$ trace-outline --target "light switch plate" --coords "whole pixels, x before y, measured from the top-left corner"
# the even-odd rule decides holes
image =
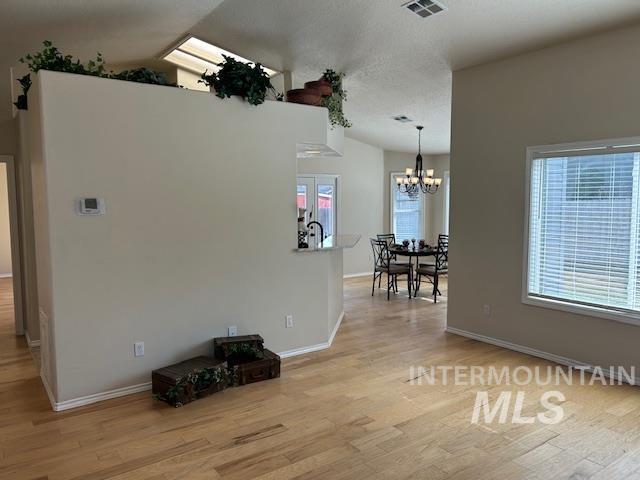
[[[231,337],[237,336],[237,326],[229,326],[228,329],[228,336]]]

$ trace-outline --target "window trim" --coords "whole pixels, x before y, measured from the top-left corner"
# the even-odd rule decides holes
[[[394,193],[397,186],[395,179],[396,176],[405,176],[404,172],[391,171],[389,175],[389,226],[389,233],[394,233]],[[420,194],[421,202],[421,223],[420,230],[421,232],[420,239],[425,239],[427,232],[426,218],[427,214],[426,209],[426,202],[425,195]],[[396,239],[400,241],[404,239]]]
[[[449,235],[450,223],[450,170],[445,170],[443,177],[443,186],[444,184],[443,192],[444,196],[443,203],[443,213],[442,232]]]
[[[529,244],[531,172],[534,159],[562,156],[578,156],[588,154],[636,152],[640,151],[640,136],[606,140],[569,143],[538,146],[530,146],[526,148],[524,217],[523,248],[522,293],[521,300],[523,304],[605,319],[633,325],[640,326],[640,312],[636,313],[617,310],[602,306],[594,306],[555,299],[541,297],[529,294],[528,288],[529,282]]]

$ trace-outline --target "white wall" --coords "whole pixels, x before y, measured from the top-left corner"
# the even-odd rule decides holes
[[[391,226],[390,207],[391,203],[390,190],[390,173],[404,172],[407,167],[414,168],[416,153],[408,153],[384,151],[384,164],[383,193],[384,197],[383,218],[384,231],[390,232]],[[437,240],[439,234],[443,233],[444,211],[444,187],[435,194],[422,195],[425,203],[424,232],[424,239],[428,242],[434,244]],[[435,169],[434,176],[444,179],[444,173],[449,170],[449,155],[423,155],[423,161],[424,169]]]
[[[8,195],[7,172],[6,164],[0,162],[0,278],[11,276],[12,271],[11,256],[10,232]]]
[[[453,73],[453,88],[451,174],[453,178],[451,204],[448,326],[503,340],[594,365],[639,366],[640,327],[602,319],[521,304],[522,277],[525,162],[525,150],[528,146],[635,136],[640,135],[638,116],[640,109],[640,27],[632,27]],[[483,304],[491,304],[491,316],[483,316]]]
[[[35,214],[40,305],[49,323],[54,375],[51,387],[58,402],[149,381],[151,369],[211,351],[211,338],[224,335],[228,326],[237,325],[240,334],[261,333],[269,349],[284,351],[326,342],[342,300],[330,297],[340,289],[329,276],[340,276],[341,252],[296,253],[296,143],[326,143],[327,117],[325,109],[270,101],[256,108],[237,99],[221,100],[207,93],[42,71],[37,76],[31,99],[39,105],[30,110]],[[106,199],[106,216],[82,217],[74,212],[77,198],[94,195]],[[143,358],[133,358],[133,342],[145,341],[146,353]],[[285,315],[294,315],[295,328],[285,329]]]
[[[344,252],[344,275],[372,272],[373,259],[368,239],[383,231],[382,219],[384,198],[380,185],[380,179],[383,174],[384,159],[382,150],[356,140],[345,138],[343,157],[303,158],[298,159],[298,171],[302,174],[334,174],[340,176],[338,207],[340,211],[338,230],[341,234],[360,234],[362,238],[355,247]]]

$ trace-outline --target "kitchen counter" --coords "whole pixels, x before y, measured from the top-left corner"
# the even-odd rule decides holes
[[[338,250],[352,248],[357,244],[361,237],[361,235],[355,234],[345,234],[343,235],[337,235],[328,237],[320,244],[316,245],[312,242],[309,248],[300,248],[294,250],[297,252],[314,252]]]

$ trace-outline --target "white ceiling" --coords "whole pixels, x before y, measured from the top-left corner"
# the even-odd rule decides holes
[[[50,39],[67,52],[87,59],[99,50],[113,64],[141,63],[159,53],[188,32],[248,58],[255,59],[272,68],[292,70],[297,82],[317,78],[326,67],[347,73],[345,85],[350,95],[344,109],[354,125],[348,135],[390,150],[413,152],[416,145],[415,124],[424,124],[423,146],[428,153],[448,153],[450,124],[451,71],[621,25],[640,22],[640,0],[440,0],[449,8],[446,12],[424,19],[402,8],[403,0],[225,0],[151,0],[1,0],[0,5],[0,70],[4,71],[24,53],[38,49],[42,40]],[[7,74],[0,75],[1,115],[9,114]],[[390,118],[403,113],[416,121],[411,124],[400,124]]]

